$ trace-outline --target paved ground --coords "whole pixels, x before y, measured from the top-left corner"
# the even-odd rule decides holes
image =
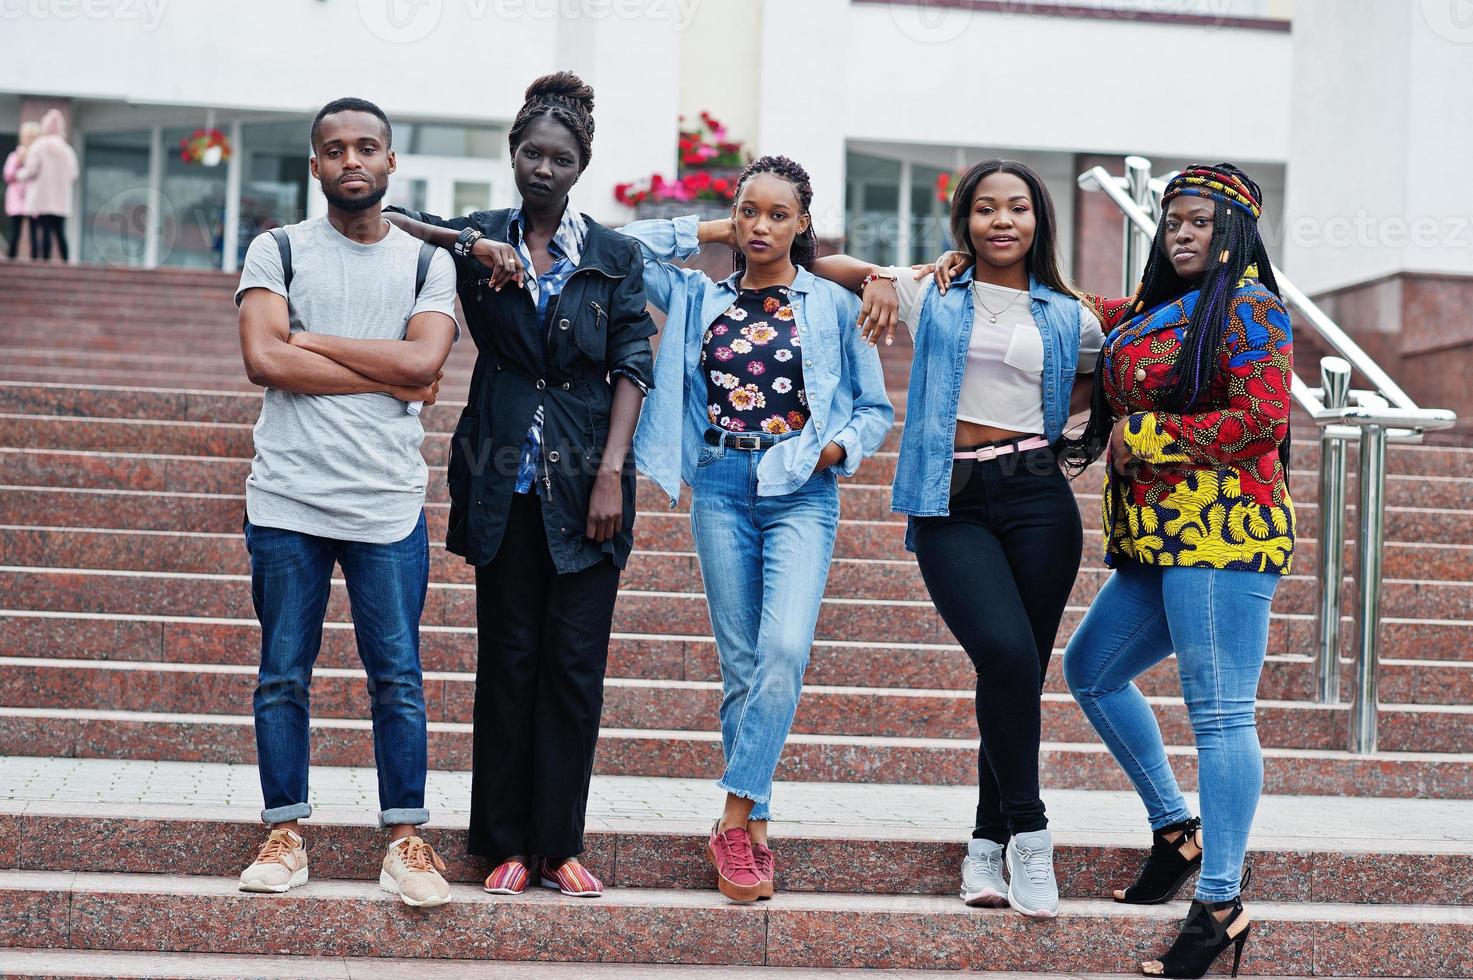
[[[829,970],[592,964],[500,963],[466,961],[390,960],[105,952],[67,952],[58,954],[42,950],[0,950],[0,973],[9,976],[20,973],[30,976],[69,976],[85,969],[94,976],[187,976],[193,978],[239,977],[353,980],[372,977],[376,980],[458,980],[465,977],[487,980],[713,980],[732,976],[769,978],[775,980],[949,980],[968,975],[995,980],[1084,980],[1107,975],[990,973],[960,974],[951,971]]]
[[[30,803],[141,807],[185,807],[209,811],[209,815],[253,819],[262,801],[255,766],[154,761],[0,757],[0,808],[14,812]],[[1255,840],[1261,845],[1433,852],[1473,850],[1473,801],[1271,796],[1263,798],[1255,826]],[[773,832],[941,840],[963,838],[971,824],[976,792],[966,787],[809,783],[783,783],[775,789],[778,822]],[[589,829],[700,832],[714,816],[720,796],[710,780],[595,776],[589,799]],[[1054,790],[1043,794],[1059,842],[1141,843],[1145,813],[1133,795],[1119,792]],[[311,772],[311,798],[317,818],[341,822],[372,822],[378,809],[375,776],[372,769],[320,767]],[[463,826],[469,809],[469,773],[430,772],[426,798],[436,826]]]

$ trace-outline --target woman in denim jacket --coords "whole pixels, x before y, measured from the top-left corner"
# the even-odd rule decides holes
[[[865,292],[868,339],[893,330],[892,299],[898,291],[898,316],[911,326],[916,346],[891,506],[909,517],[905,547],[913,551],[936,608],[977,669],[976,714],[980,734],[976,822],[962,870],[961,896],[970,906],[1011,906],[1022,914],[1049,918],[1059,907],[1051,838],[1038,784],[1042,687],[1057,631],[1081,561],[1082,528],[1078,505],[1056,457],[1077,387],[1083,401],[1089,386],[1075,383],[1079,372],[1091,372],[1103,339],[1099,321],[1058,271],[1053,204],[1038,174],[1018,162],[990,161],[976,165],[962,178],[953,197],[951,225],[960,252],[948,253],[941,266],[955,275],[917,282],[910,269],[874,267],[842,255],[821,259],[815,271]]]
[[[707,847],[723,894],[737,902],[772,896],[774,859],[766,839],[773,776],[796,711],[839,522],[838,475],[850,476],[881,444],[894,419],[877,354],[853,327],[860,306],[856,296],[807,272],[818,247],[809,212],[812,194],[807,172],[785,157],[762,157],[741,174],[731,220],[699,222],[695,217],[638,221],[620,229],[644,249],[646,294],[668,316],[651,391],[634,440],[636,465],[677,503],[681,481],[692,487],[691,521],[722,671],[723,695],[720,717],[726,771],[717,785],[728,795]],[[734,247],[737,271],[722,282],[674,265],[713,241]]]

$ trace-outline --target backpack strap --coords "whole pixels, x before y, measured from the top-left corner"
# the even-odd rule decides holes
[[[277,245],[282,269],[284,288],[289,292],[293,276],[292,255],[289,237],[284,227],[278,227],[269,230]]]
[[[415,298],[419,297],[427,278],[431,264],[438,247],[428,242],[423,242],[420,246],[417,262],[415,286]]]

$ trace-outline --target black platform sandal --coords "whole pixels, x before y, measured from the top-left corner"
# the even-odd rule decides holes
[[[1114,898],[1118,903],[1147,905],[1163,904],[1172,900],[1183,885],[1202,864],[1202,851],[1190,860],[1181,855],[1181,847],[1189,841],[1195,844],[1195,836],[1201,825],[1201,818],[1195,818],[1154,831],[1151,851],[1135,883],[1125,890],[1124,898]],[[1169,840],[1168,836],[1180,832],[1182,836],[1175,840]]]
[[[1156,960],[1163,968],[1161,973],[1148,973],[1142,964],[1141,972],[1146,976],[1197,980],[1205,975],[1222,952],[1230,946],[1235,947],[1231,976],[1237,978],[1244,949],[1252,929],[1251,921],[1235,935],[1229,935],[1230,928],[1244,913],[1240,889],[1239,896],[1223,902],[1209,903],[1194,900],[1177,938],[1168,952]],[[1219,921],[1214,913],[1232,909],[1226,919]],[[1241,887],[1245,889],[1251,872],[1244,879]]]

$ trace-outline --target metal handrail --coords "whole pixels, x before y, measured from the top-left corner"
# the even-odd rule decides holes
[[[1345,443],[1359,441],[1357,560],[1357,643],[1348,745],[1353,753],[1375,753],[1377,746],[1378,649],[1384,542],[1386,448],[1387,442],[1420,442],[1425,431],[1450,427],[1457,419],[1451,411],[1422,408],[1326,314],[1275,266],[1273,270],[1282,296],[1339,356],[1322,358],[1320,389],[1309,388],[1296,373],[1291,375],[1291,395],[1319,427],[1321,443],[1319,517],[1320,560],[1317,564],[1316,647],[1316,700],[1327,705],[1339,702],[1341,591],[1344,574],[1345,507],[1347,474]],[[1129,296],[1139,279],[1156,233],[1166,181],[1151,177],[1150,161],[1136,155],[1125,159],[1126,176],[1118,179],[1097,165],[1078,177],[1080,188],[1102,190],[1125,215],[1124,293]],[[1353,369],[1373,384],[1374,391],[1352,391],[1349,386]]]

